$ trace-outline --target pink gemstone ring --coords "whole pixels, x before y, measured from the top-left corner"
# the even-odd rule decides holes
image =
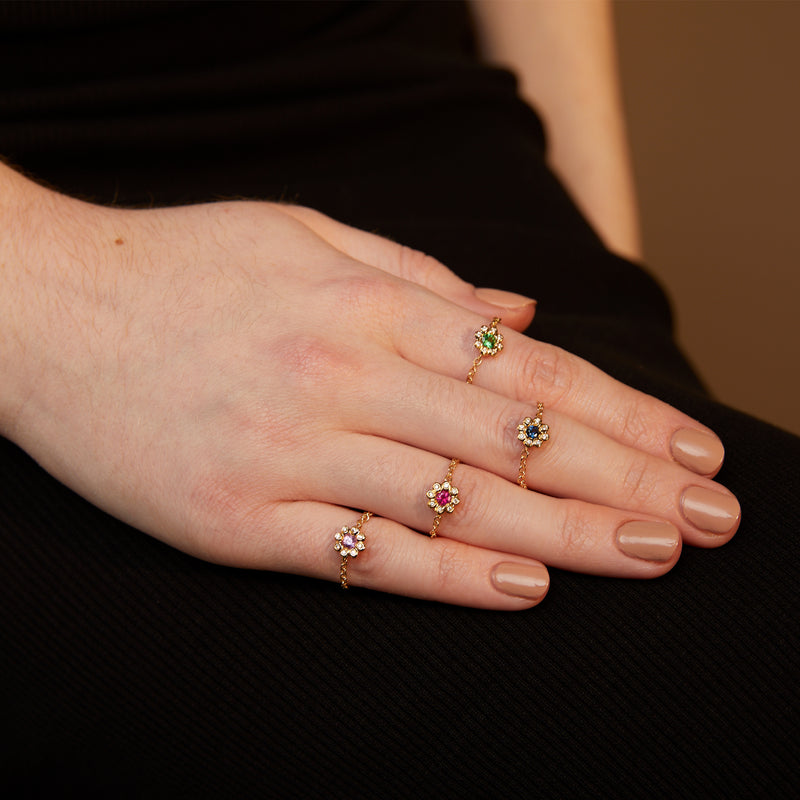
[[[452,513],[455,507],[459,502],[458,493],[459,491],[457,487],[451,485],[449,481],[445,481],[442,483],[434,483],[426,495],[428,499],[428,505],[433,509],[436,514],[441,514],[445,512]]]
[[[434,483],[426,494],[427,505],[432,509],[435,515],[432,528],[429,534],[431,538],[436,537],[443,513],[452,513],[460,501],[458,488],[452,484],[453,473],[459,462],[455,457],[451,462],[443,482]]]

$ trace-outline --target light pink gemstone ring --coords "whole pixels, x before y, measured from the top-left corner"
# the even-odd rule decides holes
[[[366,537],[361,528],[372,515],[371,512],[364,512],[358,522],[353,527],[343,526],[334,536],[334,549],[341,555],[340,576],[340,583],[343,588],[349,588],[347,576],[347,557],[356,557],[366,549]]]

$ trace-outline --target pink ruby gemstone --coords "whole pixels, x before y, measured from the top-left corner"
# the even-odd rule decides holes
[[[342,541],[345,547],[349,549],[356,548],[357,540],[355,535],[349,532],[344,535]]]
[[[436,502],[439,506],[443,507],[447,506],[450,502],[451,496],[449,491],[444,489],[435,494],[435,498]]]

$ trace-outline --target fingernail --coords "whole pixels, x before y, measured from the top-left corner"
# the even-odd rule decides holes
[[[509,310],[518,310],[536,303],[536,301],[519,294],[514,293],[491,288],[477,288],[474,293],[478,298],[492,305]]]
[[[707,475],[716,472],[721,465],[724,458],[724,448],[721,441],[714,434],[703,431],[688,429],[682,429],[675,432],[670,443],[670,447],[673,458],[687,468],[697,473]]]
[[[508,562],[495,565],[491,575],[492,583],[497,590],[511,596],[539,600],[547,593],[549,586],[549,576],[546,568],[542,565],[514,563]]]
[[[686,488],[681,497],[681,509],[684,516],[689,522],[699,529],[710,533],[721,534],[730,532],[738,522],[741,513],[739,504],[735,497],[697,486]]]
[[[622,552],[631,557],[651,561],[663,562],[671,559],[680,543],[680,535],[678,529],[669,523],[660,521],[632,521],[622,525],[617,531],[616,537],[617,545]]]

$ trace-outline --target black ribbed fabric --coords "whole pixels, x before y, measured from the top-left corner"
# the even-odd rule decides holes
[[[672,342],[669,307],[652,279],[638,267],[607,253],[543,164],[543,132],[536,116],[516,99],[511,76],[479,67],[470,54],[465,14],[460,4],[198,4],[42,5],[25,10],[0,2],[4,28],[0,66],[9,88],[0,101],[0,152],[60,188],[105,202],[158,205],[239,196],[293,199],[430,252],[476,283],[531,293],[541,301],[531,335],[565,346],[623,380],[669,401],[717,430],[728,448],[721,480],[742,500],[743,525],[731,544],[717,551],[686,550],[673,572],[653,582],[613,580],[553,571],[551,592],[541,607],[516,615],[447,607],[290,576],[222,568],[185,556],[105,515],[55,481],[10,442],[0,441],[0,678],[2,682],[3,786],[10,797],[510,797],[792,797],[798,769],[796,683],[798,668],[796,580],[800,448],[796,438],[710,400]]]

